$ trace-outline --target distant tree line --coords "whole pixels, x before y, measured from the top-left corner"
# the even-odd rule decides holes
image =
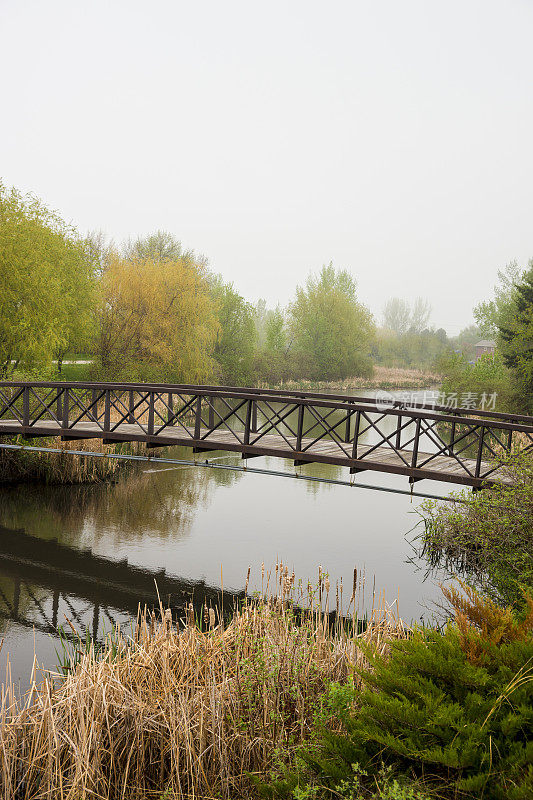
[[[289,378],[333,379],[372,374],[371,347],[376,332],[371,313],[358,299],[355,281],[348,271],[326,266],[316,275],[311,274],[287,308],[268,309],[262,300],[254,306],[243,298],[233,285],[211,271],[205,258],[184,248],[174,236],[163,231],[116,246],[99,233],[82,236],[36,199],[0,185],[0,375],[5,378],[21,371],[43,373],[43,366],[55,359],[60,372],[66,356],[84,352],[92,357],[94,378],[188,382],[220,381],[227,384],[276,383]]]
[[[391,298],[384,308],[381,328],[358,296],[356,283],[350,272],[327,265],[295,289],[294,297],[287,307],[268,308],[263,299],[254,305],[243,298],[233,284],[211,271],[206,258],[183,247],[177,237],[162,231],[115,246],[99,232],[83,236],[33,196],[26,196],[0,183],[0,378],[22,373],[43,376],[45,369],[61,372],[64,360],[82,352],[90,356],[92,377],[101,379],[188,382],[220,382],[228,385],[277,384],[289,380],[333,380],[372,375],[373,364],[425,368],[439,367],[445,375],[453,373],[456,382],[463,367],[465,381],[475,342],[481,335],[497,337],[499,374],[510,395],[533,397],[532,340],[533,262],[522,273],[515,263],[502,273],[493,300],[480,304],[474,311],[476,322],[451,341],[444,330],[429,326],[431,307],[422,297],[410,303],[400,298]]]

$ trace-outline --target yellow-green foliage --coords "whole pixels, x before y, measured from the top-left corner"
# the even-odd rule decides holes
[[[7,376],[18,366],[48,365],[53,356],[65,349],[69,341],[76,336],[81,337],[89,324],[94,284],[91,265],[86,253],[84,243],[75,230],[32,195],[24,196],[14,189],[8,190],[0,181],[0,376]]]
[[[98,330],[97,353],[101,373],[105,378],[144,379],[199,383],[211,377],[216,369],[212,354],[218,329],[215,305],[211,297],[205,265],[187,253],[172,259],[140,258],[123,258],[113,253],[108,259],[106,269],[101,279],[101,300],[98,311]]]

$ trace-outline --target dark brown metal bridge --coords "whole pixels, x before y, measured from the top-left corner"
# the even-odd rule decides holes
[[[0,436],[21,435],[26,438],[60,436],[62,440],[100,439],[104,443],[142,442],[150,448],[178,445],[192,447],[195,452],[222,451],[241,453],[243,458],[270,456],[293,460],[295,464],[322,463],[346,466],[352,474],[366,470],[405,475],[413,482],[426,478],[476,487],[510,481],[500,462],[510,452],[533,451],[533,417],[478,410],[382,402],[363,397],[230,387],[147,384],[15,382],[1,382],[0,387]]]

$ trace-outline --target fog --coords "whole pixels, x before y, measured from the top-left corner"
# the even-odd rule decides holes
[[[23,2],[0,0],[0,64],[2,79],[0,143],[2,181],[35,193],[83,231],[100,228],[117,241],[161,228],[177,234],[186,246],[197,249],[249,299],[286,304],[307,273],[332,260],[336,267],[349,268],[357,279],[361,298],[378,317],[388,296],[427,296],[433,308],[432,323],[453,335],[471,320],[472,305],[490,294],[498,269],[514,258],[524,264],[533,254],[531,223],[533,216],[533,129],[531,41],[533,6],[528,0],[454,2],[277,2],[140,2],[134,0],[107,2]]]

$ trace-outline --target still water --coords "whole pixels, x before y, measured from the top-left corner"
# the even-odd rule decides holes
[[[134,617],[139,602],[157,603],[156,585],[163,601],[180,608],[192,595],[197,602],[218,600],[222,584],[227,602],[243,591],[247,572],[251,566],[249,592],[261,589],[261,564],[269,571],[280,560],[302,580],[316,582],[319,564],[328,572],[333,588],[342,577],[346,596],[350,595],[354,568],[365,577],[365,595],[358,598],[361,611],[371,608],[373,587],[377,595],[383,590],[389,603],[398,601],[400,614],[407,621],[431,619],[440,596],[439,582],[447,576],[430,570],[413,540],[420,531],[419,498],[365,489],[239,472],[143,463],[114,485],[73,487],[22,485],[0,488],[0,641],[0,683],[4,682],[6,661],[9,656],[12,677],[24,688],[28,684],[34,653],[41,664],[54,669],[58,644],[54,629],[70,620],[77,627],[99,637],[116,622],[124,623]],[[406,477],[367,472],[356,475],[353,480],[378,487],[409,489]],[[347,481],[346,468],[315,464],[300,468],[299,473]],[[250,460],[249,467],[296,472],[292,462],[267,457]],[[454,489],[449,484],[426,481],[416,484],[416,491],[445,495]],[[214,463],[242,466],[241,457],[217,451],[206,455]],[[175,447],[164,452],[171,458],[191,459],[191,451]]]

